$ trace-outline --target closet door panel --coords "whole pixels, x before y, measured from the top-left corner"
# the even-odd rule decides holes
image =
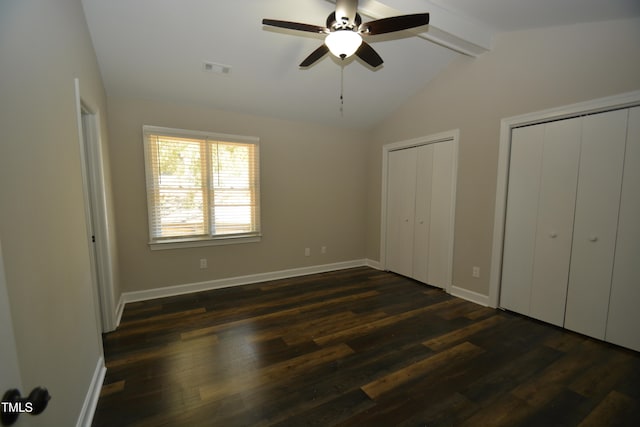
[[[529,315],[531,286],[532,282],[537,218],[537,210],[540,187],[540,180],[544,135],[544,125],[537,125],[513,129],[510,159],[506,217],[505,224],[505,235],[503,249],[503,265],[500,302],[501,307],[520,313]]]
[[[431,209],[431,216],[429,250],[429,262],[427,284],[445,289],[451,284],[451,267],[450,263],[452,247],[452,212],[454,188],[453,188],[454,178],[453,174],[454,146],[450,141],[433,144],[434,154],[433,159],[433,183]]]
[[[565,327],[571,330],[601,339],[605,339],[605,332],[614,256],[625,146],[627,110],[619,110],[583,117],[583,124],[581,154],[569,283],[565,319]]]
[[[640,323],[640,310],[638,306],[640,302],[640,106],[629,110],[629,116],[621,199],[612,284],[606,333],[606,340],[635,350],[640,352],[640,333],[637,328]]]
[[[415,152],[417,165],[416,174],[415,213],[414,236],[413,267],[413,272],[412,277],[421,282],[431,284],[428,280],[428,273],[431,257],[430,246],[431,232],[430,227],[431,221],[433,177],[434,159],[434,145],[430,144],[411,149]]]
[[[538,210],[537,229],[535,245],[530,313],[531,317],[560,326],[564,324],[565,307],[571,255],[572,236],[580,151],[581,119],[577,118],[545,124],[545,130]]]
[[[391,152],[388,156],[387,211],[387,234],[386,257],[387,268],[391,271],[411,277],[413,273],[413,256],[414,222],[416,179],[416,166],[415,149],[405,149]]]

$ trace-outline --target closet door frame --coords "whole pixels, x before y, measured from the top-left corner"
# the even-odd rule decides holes
[[[640,90],[622,94],[540,111],[502,119],[501,122],[496,191],[492,252],[491,263],[489,297],[489,306],[495,308],[499,306],[505,224],[506,214],[509,167],[512,132],[514,128],[576,117],[591,114],[601,113],[610,110],[634,107],[640,105]]]
[[[430,144],[445,142],[451,142],[453,148],[451,193],[452,192],[450,212],[451,212],[450,221],[451,226],[449,231],[450,251],[448,262],[449,279],[446,286],[445,291],[451,294],[453,263],[453,249],[455,217],[455,207],[457,176],[459,129],[453,130],[421,137],[387,144],[382,147],[381,219],[380,238],[380,269],[387,270],[386,252],[387,246],[387,193],[388,171],[388,161],[389,153],[399,150],[412,148]]]

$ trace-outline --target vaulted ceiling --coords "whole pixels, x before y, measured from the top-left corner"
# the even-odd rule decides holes
[[[368,128],[392,112],[456,58],[463,55],[473,58],[491,49],[496,33],[603,20],[621,19],[640,15],[640,0],[359,0],[359,11],[365,21],[401,14],[430,12],[430,25],[417,30],[369,37],[368,41],[386,62],[374,70],[358,59],[350,58],[343,62],[329,55],[305,70],[297,65],[323,42],[322,35],[270,28],[261,24],[263,17],[321,25],[336,6],[328,0],[82,0],[89,28],[108,95],[121,95],[194,104],[234,111],[360,129]],[[227,73],[204,71],[204,62],[213,64],[213,70],[226,68]],[[345,96],[342,111],[340,99],[341,85]]]

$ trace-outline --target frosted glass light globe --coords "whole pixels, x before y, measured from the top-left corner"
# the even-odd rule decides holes
[[[360,46],[362,42],[362,38],[360,34],[351,30],[337,30],[332,32],[326,37],[325,42],[331,53],[337,57],[344,59],[354,54]]]

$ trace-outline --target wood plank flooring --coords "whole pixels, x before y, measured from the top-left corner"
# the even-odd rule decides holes
[[[93,426],[533,426],[640,426],[640,354],[598,341],[507,312],[486,308],[448,295],[441,291],[397,275],[366,268],[354,269],[128,304],[119,329],[104,336],[107,371]]]

